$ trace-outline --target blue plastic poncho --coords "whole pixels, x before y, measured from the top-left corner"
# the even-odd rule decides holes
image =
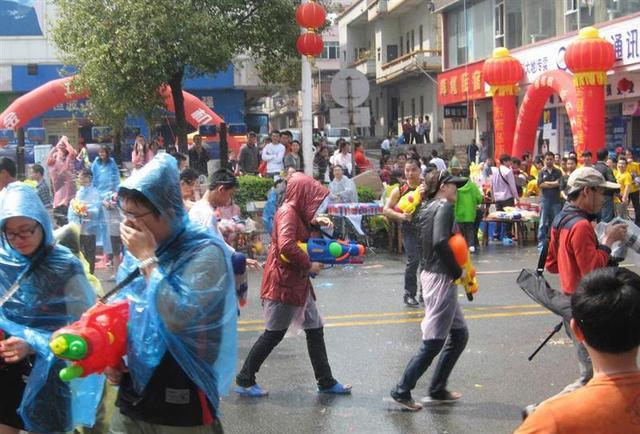
[[[116,192],[120,183],[120,174],[116,163],[113,158],[109,157],[108,162],[104,163],[100,157],[96,157],[92,164],[91,168],[93,176],[93,184],[98,190],[102,196]]]
[[[131,301],[127,362],[135,389],[139,394],[143,391],[167,349],[189,377],[206,395],[218,413],[220,395],[227,393],[235,370],[237,351],[237,311],[233,272],[230,255],[223,242],[198,225],[191,223],[184,209],[179,187],[179,177],[176,160],[168,154],[160,154],[121,184],[120,189],[139,190],[161,212],[161,216],[171,222],[172,235],[160,244],[156,252],[159,262],[147,282],[140,276],[122,291]],[[138,267],[139,261],[127,252],[118,273],[119,282]]]
[[[4,294],[16,281],[20,281],[19,289],[0,309],[0,328],[10,335],[25,339],[35,352],[35,361],[18,411],[28,430],[37,432],[68,431],[79,425],[93,426],[97,406],[102,394],[103,377],[95,375],[65,383],[59,380],[58,373],[67,363],[54,357],[48,346],[49,339],[52,332],[77,320],[96,300],[80,262],[67,248],[54,245],[51,221],[35,190],[27,185],[17,183],[8,187],[3,201],[0,205],[0,228],[4,228],[7,218],[20,216],[27,217],[39,223],[44,231],[44,242],[34,257],[25,257],[11,247],[3,236],[0,246],[0,294]],[[28,272],[32,267],[32,263],[36,264],[35,268]]]
[[[100,227],[103,226],[104,219],[103,212],[102,198],[98,190],[92,186],[82,186],[77,192],[75,197],[71,202],[68,211],[68,220],[72,223],[77,223],[80,227],[80,233],[83,235],[96,235]],[[82,211],[80,214],[78,204],[82,205]]]
[[[91,166],[93,177],[93,185],[99,192],[102,202],[102,220],[97,228],[97,243],[103,246],[105,253],[111,253],[112,249],[110,236],[119,236],[119,212],[112,203],[113,196],[117,191],[120,181],[120,173],[115,160],[110,156],[106,163],[98,156],[94,160]]]

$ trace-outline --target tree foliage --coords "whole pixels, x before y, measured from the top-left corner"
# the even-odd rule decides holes
[[[295,21],[295,4],[290,0],[53,0],[58,9],[58,18],[52,29],[53,39],[60,50],[64,63],[78,69],[79,75],[75,86],[88,90],[91,96],[89,110],[93,118],[120,128],[127,113],[144,115],[149,120],[156,118],[163,106],[158,89],[163,85],[170,85],[176,105],[177,133],[182,146],[186,146],[186,124],[181,91],[183,78],[225,71],[237,54],[248,52],[255,58],[266,81],[272,81],[278,78],[277,64],[296,56],[295,43],[299,30]]]

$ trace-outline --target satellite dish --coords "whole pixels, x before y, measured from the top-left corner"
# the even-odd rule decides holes
[[[365,75],[356,69],[344,69],[336,73],[331,82],[330,88],[332,97],[336,104],[345,107],[349,107],[349,83],[351,88],[351,96],[353,107],[358,106],[366,100],[369,94],[369,82]]]

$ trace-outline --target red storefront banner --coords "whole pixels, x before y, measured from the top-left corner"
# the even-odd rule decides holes
[[[438,105],[444,105],[455,104],[469,100],[473,100],[486,98],[484,79],[482,73],[483,61],[474,63],[438,74]]]

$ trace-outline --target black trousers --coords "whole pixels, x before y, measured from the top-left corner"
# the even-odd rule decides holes
[[[272,331],[266,329],[253,346],[247,356],[240,372],[236,378],[236,383],[242,387],[250,387],[256,384],[256,374],[266,359],[275,347],[279,344],[286,334],[286,330]],[[305,329],[308,352],[318,387],[322,389],[332,387],[338,382],[333,378],[327,355],[323,332],[323,328]]]
[[[465,222],[461,223],[458,223],[460,230],[467,243],[468,247],[476,247],[477,231],[475,222]]]
[[[89,264],[90,268],[90,273],[94,274],[95,269],[96,247],[96,235],[80,235],[80,247],[82,252]]]
[[[638,226],[640,226],[640,191],[635,191],[637,192],[631,193],[629,194],[629,198],[632,205],[634,209],[634,223]]]

